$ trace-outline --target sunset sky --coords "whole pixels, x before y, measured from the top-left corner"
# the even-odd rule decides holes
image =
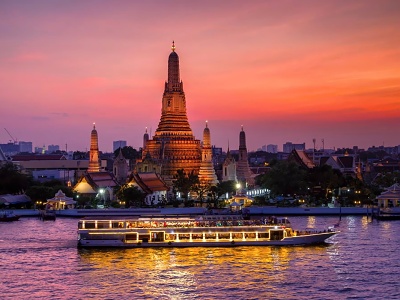
[[[100,151],[111,151],[113,140],[125,140],[134,148],[141,147],[145,127],[153,134],[160,120],[162,95],[167,75],[167,62],[173,39],[180,59],[180,73],[186,95],[188,119],[196,138],[200,140],[207,119],[213,144],[219,147],[237,149],[242,124],[246,133],[248,151],[255,150],[263,145],[276,144],[281,151],[284,142],[305,143],[307,148],[313,148],[312,138],[316,138],[316,148],[322,148],[322,138],[326,148],[385,146],[400,146],[400,1],[296,1],[163,1],[82,1],[0,0],[0,125],[0,144],[11,140],[4,127],[19,141],[32,141],[34,147],[58,143],[62,149],[86,151],[90,148],[90,134],[94,121],[98,130]]]

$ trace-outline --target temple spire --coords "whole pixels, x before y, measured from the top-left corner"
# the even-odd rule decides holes
[[[171,92],[175,91],[176,92],[182,92],[183,90],[182,84],[180,80],[179,59],[178,55],[175,51],[175,45],[173,40],[172,48],[171,46],[172,51],[169,56],[168,63],[168,80],[166,86],[166,91]]]
[[[97,131],[95,127],[95,123],[93,123],[93,129],[91,132],[90,152],[88,172],[99,172],[100,170],[99,147],[98,149],[98,136]]]

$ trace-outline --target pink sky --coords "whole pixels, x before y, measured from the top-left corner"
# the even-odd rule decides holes
[[[167,73],[167,61],[173,39],[180,59],[180,69],[186,95],[188,118],[196,138],[200,140],[207,119],[211,133],[212,144],[226,149],[229,140],[230,149],[237,149],[242,124],[246,133],[248,150],[255,150],[263,145],[276,144],[280,151],[285,142],[304,143],[311,149],[313,137],[317,140],[316,147],[321,149],[324,138],[325,148],[385,146],[400,145],[400,1],[184,1],[24,1],[2,0],[0,4],[0,124],[0,144],[11,140],[4,127],[19,141],[32,141],[34,146],[57,144],[64,150],[89,150],[92,123],[96,122],[100,151],[111,151],[113,140],[125,140],[135,148],[141,147],[145,128],[154,133],[161,115],[161,101]]]

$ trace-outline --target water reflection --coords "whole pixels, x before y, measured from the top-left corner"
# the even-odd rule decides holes
[[[203,296],[206,290],[212,295],[218,291],[209,290],[211,286],[218,287],[219,290],[227,288],[232,289],[233,283],[237,282],[243,290],[254,288],[254,284],[266,283],[271,291],[283,283],[293,281],[293,275],[287,270],[294,265],[306,268],[311,255],[319,257],[324,255],[326,246],[321,247],[272,247],[196,248],[130,249],[111,249],[107,250],[85,249],[79,249],[80,264],[86,280],[100,282],[106,278],[116,278],[122,282],[135,280],[129,284],[130,288],[143,295],[153,295],[183,298],[190,294],[191,298],[200,291]],[[108,284],[107,288],[111,288]]]
[[[307,228],[313,229],[315,228],[316,218],[315,216],[308,216],[307,219]]]

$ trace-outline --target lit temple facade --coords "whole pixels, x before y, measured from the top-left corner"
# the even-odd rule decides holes
[[[212,158],[211,136],[210,131],[208,127],[208,123],[206,123],[206,126],[203,132],[202,156],[202,161],[200,167],[199,173],[198,175],[200,183],[204,185],[217,185],[218,181],[213,165]]]
[[[91,132],[91,139],[89,159],[89,163],[88,172],[99,172],[100,170],[99,147],[98,149],[98,135],[95,126],[95,124],[93,124],[93,129]]]
[[[149,156],[161,166],[161,177],[170,185],[177,170],[182,169],[189,174],[192,170],[198,175],[202,158],[200,140],[196,140],[190,127],[187,116],[185,95],[179,73],[179,58],[175,50],[174,42],[168,61],[168,80],[165,84],[165,88],[162,100],[162,112],[160,121],[157,129],[152,139],[148,139],[145,143],[142,155],[143,159]]]
[[[236,163],[235,159],[230,152],[229,147],[228,145],[227,156],[223,163],[222,170],[223,171],[222,176],[222,181],[237,181],[236,170]]]

